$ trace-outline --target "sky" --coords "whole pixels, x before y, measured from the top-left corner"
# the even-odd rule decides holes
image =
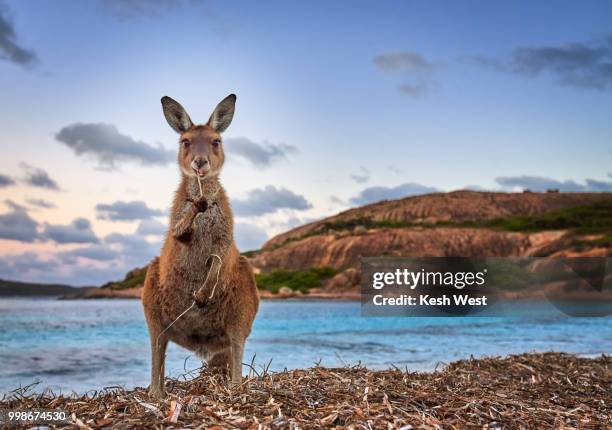
[[[205,123],[218,102],[232,92],[238,96],[234,120],[223,136],[227,162],[220,177],[230,197],[236,220],[235,237],[241,251],[259,248],[269,238],[292,227],[366,203],[426,193],[462,189],[509,191],[559,189],[565,191],[612,191],[612,4],[608,1],[509,2],[465,1],[371,1],[247,2],[179,0],[88,0],[84,1],[0,0],[0,268],[0,278],[91,286],[123,277],[128,270],[145,264],[159,252],[168,221],[168,208],[181,176],[176,163],[178,137],[163,118],[160,99],[165,94],[181,102],[196,123]]]

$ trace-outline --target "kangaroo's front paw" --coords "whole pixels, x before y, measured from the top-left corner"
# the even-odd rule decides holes
[[[196,305],[200,308],[202,308],[206,306],[210,301],[205,291],[205,288],[201,288],[200,290],[194,293],[194,301]]]
[[[206,198],[204,197],[199,197],[199,198],[190,201],[194,204],[198,212],[205,212],[208,208],[208,202]]]

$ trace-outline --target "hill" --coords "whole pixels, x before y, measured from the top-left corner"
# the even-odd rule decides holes
[[[517,193],[483,192],[461,190],[447,193],[437,193],[403,198],[397,200],[383,201],[351,209],[330,217],[292,229],[269,240],[261,249],[266,250],[280,246],[291,240],[296,240],[328,230],[344,230],[361,225],[368,227],[393,227],[440,226],[458,224],[468,225],[521,216],[526,217],[534,217],[559,210],[605,202],[609,203],[612,198],[612,193],[537,193],[531,192]]]
[[[309,290],[320,295],[358,295],[359,267],[361,257],[386,256],[452,256],[485,257],[603,255],[612,255],[612,193],[502,193],[463,191],[437,193],[372,204],[348,210],[337,215],[298,227],[270,239],[261,250],[248,254],[261,276],[271,277],[280,270],[287,276],[297,276],[313,268],[330,268],[329,276],[320,282],[320,288]]]
[[[128,272],[125,276],[123,280],[109,282],[98,288],[93,288],[80,291],[75,294],[69,294],[64,296],[64,298],[71,299],[87,299],[110,298],[133,298],[140,299],[143,285],[146,274],[147,266],[140,268],[136,268]]]
[[[0,279],[0,296],[4,297],[15,296],[61,296],[75,294],[79,294],[91,289],[93,287],[73,287],[68,285],[58,284],[42,284],[5,280]]]

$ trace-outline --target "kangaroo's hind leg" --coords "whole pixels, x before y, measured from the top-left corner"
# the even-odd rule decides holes
[[[159,304],[156,298],[159,288],[159,259],[155,258],[151,263],[148,268],[143,289],[142,300],[150,337],[151,351],[151,383],[149,391],[151,395],[161,399],[165,396],[164,381],[165,356],[168,343],[168,337],[163,331],[162,324],[160,320]]]
[[[231,344],[231,359],[230,368],[231,384],[240,384],[242,381],[242,363],[244,351],[245,339],[238,340],[233,340]]]
[[[165,397],[165,386],[164,382],[165,374],[165,356],[168,343],[168,337],[164,334],[160,335],[161,331],[155,330],[149,330],[150,334],[151,350],[152,354],[151,383],[149,390],[149,394],[154,397],[161,399]]]

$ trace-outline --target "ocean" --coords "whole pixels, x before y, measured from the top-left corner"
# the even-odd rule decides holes
[[[457,359],[537,351],[564,351],[589,356],[612,353],[612,316],[580,318],[566,316],[545,303],[522,303],[516,317],[434,318],[362,317],[359,302],[287,300],[262,302],[252,333],[246,345],[245,362],[254,360],[256,371],[267,365],[273,371],[309,367],[318,364],[336,367],[360,363],[374,369],[395,366],[410,370],[431,370]],[[3,298],[0,302],[0,395],[18,387],[36,383],[31,389],[38,393],[48,388],[57,393],[85,392],[112,386],[132,387],[149,385],[150,359],[149,340],[141,304],[136,300],[58,300],[50,298]],[[199,360],[188,351],[171,343],[167,358],[167,374],[176,377],[201,366]]]

